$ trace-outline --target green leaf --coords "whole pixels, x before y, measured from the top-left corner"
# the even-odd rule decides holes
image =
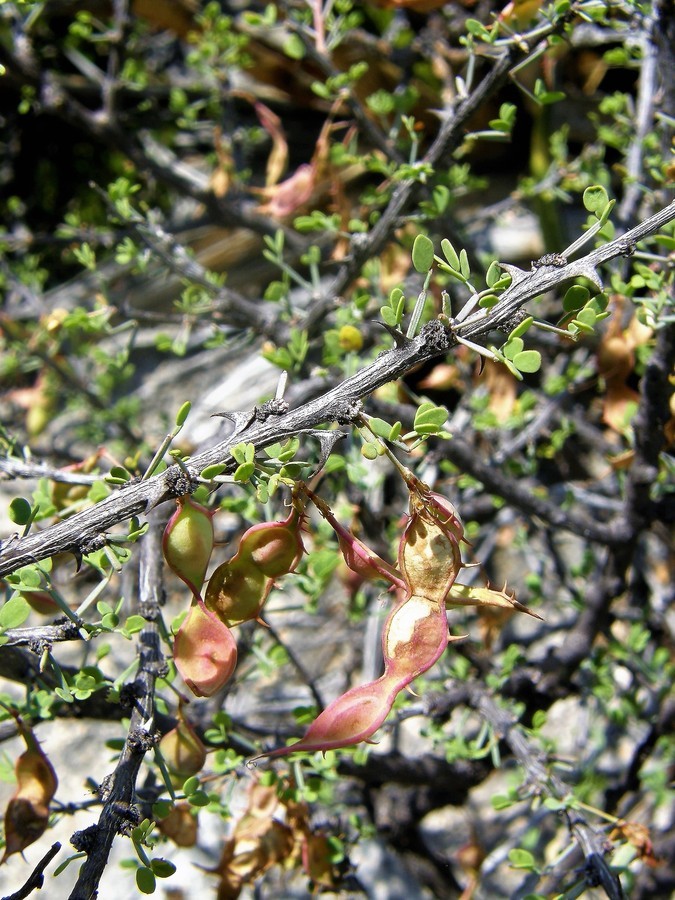
[[[190,401],[186,401],[180,408],[176,416],[175,423],[177,427],[182,427],[184,424],[190,412],[192,403]]]
[[[600,185],[593,185],[585,189],[583,195],[583,202],[586,209],[600,218],[609,201],[609,198],[605,188]]]
[[[135,875],[137,887],[142,894],[151,894],[155,892],[156,886],[156,880],[154,872],[149,868],[144,866],[138,868]]]
[[[20,627],[28,617],[30,613],[30,606],[24,597],[17,594],[6,602],[0,608],[0,630],[4,631],[11,628]]]
[[[110,470],[108,480],[118,483],[126,483],[131,480],[131,475],[127,470],[127,469],[121,466],[113,466]]]
[[[199,808],[207,806],[211,800],[205,791],[200,790],[186,796],[187,802],[192,806],[199,807]]]
[[[465,27],[468,32],[479,39],[486,41],[490,41],[490,33],[484,25],[479,21],[470,17],[465,23]]]
[[[142,615],[131,615],[126,620],[123,627],[124,632],[130,635],[141,631],[147,622]]]
[[[80,852],[74,854],[70,856],[58,866],[56,868],[54,871],[54,877],[56,877],[62,873],[68,866],[72,862],[78,859],[84,858],[87,854],[84,852]]]
[[[529,316],[525,319],[510,333],[509,338],[512,339],[518,338],[527,332],[533,323],[535,319],[531,316]]]
[[[494,810],[501,810],[509,808],[516,802],[513,797],[506,795],[496,795],[491,798],[491,804]]]
[[[416,413],[413,428],[416,433],[420,435],[429,435],[436,434],[440,431],[447,420],[448,416],[447,410],[428,401],[421,404]]]
[[[392,429],[392,426],[386,421],[380,418],[373,417],[368,420],[368,424],[371,430],[377,435],[385,439],[388,439]]]
[[[174,874],[176,870],[176,866],[171,862],[167,860],[159,858],[153,858],[151,861],[152,872],[159,878],[167,878]]]
[[[471,274],[471,272],[469,264],[467,251],[463,248],[460,252],[459,260],[460,264],[460,271],[464,278],[468,280]]]
[[[593,309],[588,306],[579,311],[575,319],[575,322],[584,324],[590,328],[595,326],[597,319],[597,314]]]
[[[541,365],[541,354],[535,350],[525,350],[516,354],[512,360],[517,369],[521,372],[529,373],[533,373],[538,371]]]
[[[434,253],[434,248],[433,243],[425,234],[418,234],[415,239],[412,250],[412,262],[417,272],[422,273],[428,272],[433,267]]]
[[[226,468],[226,464],[213,464],[206,467],[201,471],[200,476],[206,480],[210,480],[216,477],[224,472]]]
[[[436,185],[433,190],[432,194],[433,200],[436,210],[439,215],[445,212],[450,199],[450,190],[444,185]]]
[[[20,586],[24,586],[28,588],[36,588],[42,585],[43,583],[42,575],[39,568],[34,565],[30,565],[20,568],[17,573],[16,573],[20,579]]]
[[[460,262],[459,257],[452,244],[448,239],[441,239],[441,249],[449,265],[453,270],[458,271],[460,270]]]
[[[479,299],[478,303],[479,307],[484,308],[491,308],[496,305],[499,301],[499,297],[494,294],[486,294]]]
[[[54,693],[61,699],[68,703],[74,703],[74,698],[72,694],[69,690],[62,688],[58,687],[54,689]]]
[[[238,483],[244,483],[250,480],[255,471],[255,463],[251,462],[246,462],[238,466],[233,475],[234,481]]]
[[[502,276],[502,271],[498,262],[493,259],[486,273],[486,283],[489,288],[493,288],[495,284],[499,281]]]
[[[572,312],[582,308],[588,300],[590,296],[590,291],[585,287],[581,285],[572,285],[566,292],[563,301],[563,309],[567,312]]]
[[[20,526],[26,525],[30,520],[32,510],[30,502],[22,497],[17,497],[12,500],[9,506],[9,517],[14,523]]]
[[[304,58],[305,54],[305,47],[300,37],[295,34],[290,34],[285,41],[283,48],[286,55],[293,59],[300,60]]]
[[[200,785],[200,779],[196,776],[190,776],[183,784],[183,791],[185,795],[189,795],[195,793],[199,789]]]
[[[533,869],[535,865],[535,861],[533,855],[528,851],[521,848],[515,848],[510,851],[508,856],[512,866],[516,868]]]
[[[523,351],[524,343],[522,339],[518,337],[510,337],[509,339],[502,348],[502,352],[507,359],[513,360],[515,356]]]

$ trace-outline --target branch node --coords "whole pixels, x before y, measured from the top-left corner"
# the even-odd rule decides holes
[[[96,823],[82,830],[76,831],[72,836],[70,840],[71,844],[77,852],[83,852],[89,854],[94,847],[99,830],[99,827]]]
[[[260,406],[254,407],[253,414],[256,421],[263,422],[273,416],[281,416],[288,412],[289,408],[288,402],[280,398],[274,398],[267,401]]]
[[[132,753],[143,754],[153,749],[158,741],[158,735],[154,732],[149,731],[143,728],[138,727],[130,730],[127,740],[129,748]]]
[[[175,497],[183,496],[187,494],[192,494],[198,488],[198,483],[191,471],[184,471],[180,466],[176,465],[168,468],[165,474],[164,480],[166,488]]]
[[[341,425],[353,425],[358,421],[363,409],[363,403],[359,400],[351,400],[346,402],[337,409],[334,418],[337,423]]]
[[[75,552],[75,554],[78,558],[78,567],[82,556],[95,552],[101,549],[106,545],[107,539],[106,535],[103,533],[99,533],[83,540]]]
[[[426,347],[428,347],[440,353],[447,351],[450,347],[450,342],[451,330],[438,319],[433,319],[424,325],[420,332],[419,337]]]
[[[137,807],[124,801],[114,801],[111,805],[111,812],[119,819],[116,830],[118,834],[129,837],[132,831],[141,821],[141,814]]]
[[[556,253],[548,253],[531,263],[531,267],[533,271],[539,268],[548,266],[550,267],[561,268],[567,265],[568,261],[567,257],[562,254]]]

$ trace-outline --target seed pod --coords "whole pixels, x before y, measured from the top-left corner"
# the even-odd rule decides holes
[[[385,673],[408,683],[432,666],[443,653],[448,643],[448,631],[445,607],[422,596],[413,595],[397,606],[388,618],[383,631],[383,652],[385,663]]]
[[[398,693],[404,685],[394,676],[384,675],[375,681],[353,688],[339,697],[323,710],[309,727],[305,735],[299,742],[288,747],[280,748],[264,755],[273,758],[300,751],[323,751],[345,747],[367,740],[380,728],[387,716]]]
[[[236,643],[229,629],[214,613],[207,609],[202,601],[196,597],[186,618],[175,637],[174,644],[174,661],[178,670],[188,687],[198,696],[211,696],[225,684],[234,672],[237,660],[237,650]]]
[[[292,508],[286,520],[258,524],[248,529],[242,537],[237,555],[251,560],[266,577],[275,578],[293,572],[304,552],[300,531],[304,514],[295,499]]]
[[[411,592],[441,603],[454,582],[462,566],[460,543],[463,539],[463,526],[453,505],[444,496],[430,491],[419,479],[414,479],[410,494],[410,516],[399,546],[399,566]]]
[[[16,717],[18,728],[28,749],[19,756],[14,767],[17,781],[17,790],[9,802],[5,814],[5,851],[0,863],[4,863],[11,854],[21,852],[38,839],[47,828],[49,816],[49,805],[56,791],[58,783],[56,775],[52,766],[29,727]]]
[[[237,552],[232,558],[219,566],[209,580],[205,595],[205,603],[229,628],[258,617],[276,579],[295,570],[304,550],[300,532],[303,519],[303,504],[294,496],[292,509],[285,520],[263,523],[251,527],[242,535]]]
[[[158,830],[180,847],[191,847],[195,845],[197,838],[198,822],[194,808],[187,803],[177,803],[167,816],[160,819],[157,823]]]
[[[370,581],[382,578],[399,588],[405,589],[406,585],[399,573],[395,568],[368,548],[365,544],[348,531],[335,517],[329,505],[321,498],[304,485],[302,491],[308,495],[322,516],[330,525],[337,535],[339,546],[345,562],[348,568],[364,579]]]
[[[182,782],[201,771],[206,761],[206,749],[192,725],[184,716],[181,708],[179,708],[177,725],[163,736],[159,745],[159,749],[171,774],[176,776]]]
[[[508,594],[505,588],[499,591],[489,587],[469,586],[455,583],[445,599],[445,607],[458,606],[475,606],[479,608],[495,608],[513,612],[522,612],[541,620],[541,616],[516,600],[514,595]]]
[[[441,604],[455,580],[461,567],[461,559],[458,542],[443,529],[434,519],[419,512],[414,512],[409,519],[400,542],[398,562],[410,592],[427,598]]]
[[[193,594],[199,596],[214,544],[213,511],[207,509],[186,496],[177,500],[178,507],[169,521],[164,532],[162,545],[165,558],[172,571],[187,584]]]
[[[243,559],[237,555],[233,559],[222,564],[214,571],[208,583],[205,594],[205,603],[209,610],[213,611],[221,621],[229,627],[233,627],[244,622],[258,617],[273,585],[273,580],[267,577],[249,558]]]

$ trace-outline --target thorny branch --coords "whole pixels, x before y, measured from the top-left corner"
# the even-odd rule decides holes
[[[126,741],[114,772],[102,782],[100,790],[103,807],[98,823],[74,835],[72,841],[76,849],[86,851],[87,857],[81,868],[77,881],[70,896],[70,900],[89,900],[96,895],[99,882],[105,868],[114,838],[119,834],[127,834],[141,820],[134,804],[136,779],[145,754],[154,746],[156,740],[154,699],[156,678],[161,674],[164,665],[157,622],[163,598],[163,563],[161,541],[165,520],[158,509],[150,517],[150,528],[142,539],[139,575],[139,598],[138,611],[147,621],[140,635],[139,654],[139,670],[133,685],[135,700]]]
[[[401,338],[398,346],[382,354],[372,363],[321,396],[286,414],[259,422],[242,413],[238,421],[239,426],[230,438],[198,454],[187,462],[195,476],[206,467],[215,464],[224,464],[228,473],[237,465],[231,454],[232,445],[243,441],[252,443],[258,451],[271,444],[331,422],[347,424],[355,418],[360,401],[378,388],[401,377],[420,363],[446,354],[458,342],[452,330],[436,320],[427,324],[413,341]],[[175,466],[145,481],[130,484],[100,503],[38,533],[6,540],[0,553],[0,575],[5,575],[22,566],[65,551],[83,552],[90,541],[122,522],[141,514],[176,495],[170,485],[175,473]],[[543,266],[526,273],[514,267],[508,267],[515,279],[495,306],[467,317],[455,330],[475,342],[485,342],[493,330],[508,326],[516,312],[528,302],[546,291],[552,290],[571,278],[585,276],[598,283],[597,266],[630,251],[636,244],[675,218],[675,201],[612,242],[563,267]],[[603,529],[602,540],[606,540],[607,534]]]

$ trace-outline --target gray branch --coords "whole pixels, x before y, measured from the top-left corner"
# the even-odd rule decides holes
[[[421,363],[446,354],[457,342],[456,335],[484,344],[493,330],[508,329],[516,313],[530,300],[576,277],[584,276],[599,284],[598,266],[616,257],[630,253],[636,244],[675,218],[674,202],[620,237],[576,260],[560,267],[544,266],[525,272],[513,266],[506,266],[513,280],[496,305],[488,310],[480,310],[452,328],[445,327],[438,319],[428,323],[416,338],[408,340],[397,332],[397,346],[381,355],[372,363],[321,396],[280,416],[272,416],[261,422],[251,413],[238,415],[234,435],[190,459],[187,464],[195,475],[210,465],[223,464],[227,473],[237,468],[230,449],[241,441],[252,443],[257,450],[328,423],[350,424],[358,413],[361,400],[383,385],[399,378]],[[62,552],[85,553],[93,541],[104,539],[108,531],[133,516],[140,515],[162,502],[176,496],[175,481],[178,467],[173,467],[145,481],[130,484],[98,504],[44,530],[23,537],[15,536],[5,541],[0,552],[0,576],[8,574],[20,567]]]

